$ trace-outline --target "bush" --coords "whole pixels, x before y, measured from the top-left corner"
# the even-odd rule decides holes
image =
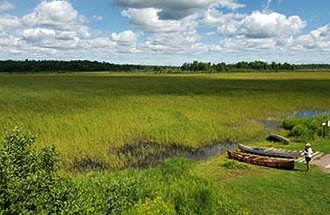
[[[73,201],[75,193],[75,187],[68,181],[59,179],[55,174],[57,167],[57,154],[54,147],[44,148],[39,151],[34,150],[30,147],[35,141],[35,136],[31,135],[22,135],[20,128],[15,128],[7,133],[3,141],[0,151],[0,210],[2,214],[57,214],[66,210],[74,212],[71,202]]]
[[[125,211],[132,207],[139,202],[143,202],[150,197],[149,193],[147,192],[145,179],[136,171],[125,171],[115,174],[107,173],[102,176],[99,175],[94,178],[90,178],[83,184],[81,184],[80,188],[85,191],[82,198],[84,199],[86,205],[90,205],[91,213],[96,214],[120,214]]]
[[[176,214],[174,208],[163,200],[161,197],[157,197],[153,199],[148,199],[144,202],[136,205],[132,208],[129,210],[124,212],[123,215],[174,215]]]
[[[289,118],[284,120],[282,126],[284,129],[289,130],[288,136],[292,137],[296,137],[298,140],[303,141],[313,140],[323,136],[327,137],[330,135],[329,133],[329,129],[325,128],[323,132],[323,127],[320,125],[324,122],[328,121],[329,116],[315,116],[317,117],[306,118],[308,119],[303,119]]]

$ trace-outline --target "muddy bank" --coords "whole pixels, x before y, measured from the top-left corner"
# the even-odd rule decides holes
[[[185,157],[190,159],[199,160],[206,159],[210,158],[235,147],[236,143],[234,141],[218,142],[213,143],[207,146],[198,148],[196,149],[189,147],[172,144],[161,144],[156,142],[140,141],[132,144],[128,144],[118,149],[117,148],[117,153],[124,158],[125,162],[125,167],[144,168],[157,165],[163,162],[165,159],[173,157]]]
[[[214,142],[211,144],[204,147],[196,148],[198,149],[185,146],[181,146],[176,144],[165,144],[144,140],[140,140],[134,142],[130,144],[126,144],[119,148],[111,148],[109,154],[112,156],[114,156],[123,161],[123,164],[119,166],[114,166],[108,165],[99,160],[87,157],[73,162],[72,169],[74,171],[106,170],[117,170],[129,168],[134,168],[143,169],[161,164],[166,159],[176,157],[183,157],[196,160],[200,160],[207,159],[220,154],[234,148],[237,144],[236,142],[231,140],[222,142]]]

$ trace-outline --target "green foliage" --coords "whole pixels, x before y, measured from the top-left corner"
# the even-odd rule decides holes
[[[284,120],[282,126],[284,129],[289,130],[288,136],[294,137],[301,141],[306,141],[318,139],[322,137],[327,137],[330,135],[328,126],[322,126],[322,123],[327,122],[329,118],[329,116],[316,116],[308,118],[304,119],[290,118]]]
[[[89,214],[120,214],[123,212],[128,210],[138,203],[144,202],[147,198],[151,198],[152,194],[147,184],[148,182],[147,180],[148,176],[142,178],[142,174],[138,171],[123,171],[115,174],[109,172],[102,175],[93,175],[87,176],[79,183],[78,187],[82,194],[80,198],[81,203],[86,206],[85,212]]]
[[[283,70],[287,71],[291,71],[295,70],[295,67],[299,67],[299,65],[296,65],[290,64],[286,62],[282,64],[273,62],[270,65],[266,62],[260,61],[248,62],[244,62],[244,61],[232,64],[219,63],[217,64],[211,64],[210,62],[206,63],[197,61],[193,61],[192,63],[185,63],[181,66],[181,70],[184,71],[192,71],[213,72],[236,72],[245,71],[243,72],[252,71],[263,71],[261,72],[268,71],[283,71]],[[325,65],[329,67],[330,67],[330,65]]]
[[[57,166],[57,154],[54,147],[44,148],[39,151],[33,150],[31,147],[35,140],[35,136],[26,134],[22,134],[20,128],[16,127],[14,130],[8,131],[5,137],[0,150],[0,211],[4,214],[33,214],[38,213],[57,214],[65,211],[70,212],[80,211],[78,206],[75,211],[71,204],[75,196],[74,187],[69,181],[59,179],[55,173]]]
[[[223,198],[223,194],[217,188],[213,182],[207,179],[202,178],[190,171],[193,167],[192,162],[186,159],[178,158],[168,160],[159,167],[147,169],[143,171],[133,170],[127,170],[117,173],[107,173],[101,176],[92,175],[87,177],[79,187],[85,192],[82,197],[85,201],[85,205],[89,205],[89,213],[98,214],[124,214],[128,215],[139,214],[216,214],[221,210],[221,214],[241,214],[241,209]]]
[[[111,71],[128,72],[153,70],[156,71],[165,71],[170,69],[173,70],[177,68],[173,66],[156,66],[142,65],[116,64],[104,62],[91,61],[85,60],[60,61],[48,60],[38,60],[40,61],[32,60],[18,61],[8,60],[0,61],[0,72],[16,72],[20,73],[35,72],[56,72],[60,73],[76,71]]]
[[[219,199],[214,186],[211,182],[195,176],[191,173],[192,161],[181,158],[166,160],[164,164],[158,168],[145,171],[130,170],[117,173],[108,173],[101,177],[92,177],[84,182],[78,184],[71,180],[61,178],[57,176],[57,154],[53,147],[36,150],[31,147],[35,140],[34,136],[22,134],[18,127],[8,132],[4,139],[0,153],[0,171],[1,175],[0,182],[0,209],[2,214],[123,214],[207,214],[215,214],[225,204]]]
[[[104,192],[104,199],[106,203],[105,208],[105,214],[119,214],[138,203],[139,200],[143,200],[146,196],[143,189],[143,186],[140,181],[136,180],[134,176],[128,177],[118,177],[114,178],[109,181],[105,180],[101,190]]]
[[[170,204],[166,203],[162,197],[157,197],[153,199],[146,199],[146,201],[137,204],[132,208],[122,213],[124,215],[175,215],[176,213],[174,209]]]
[[[197,177],[191,175],[191,176],[179,181],[171,186],[171,199],[173,200],[176,212],[181,215],[190,215],[197,214],[201,215],[206,214],[204,215],[229,214],[243,214],[242,210],[238,207],[228,201],[224,200],[222,197],[223,194],[211,181]]]
[[[175,159],[171,159],[165,160],[165,161],[160,168],[165,179],[170,181],[173,180],[177,180],[188,176],[192,167],[192,161],[188,159],[182,158],[173,158]]]
[[[293,130],[293,129],[296,125],[301,123],[302,121],[302,119],[296,118],[288,118],[284,120],[283,119],[282,126],[283,128],[287,130]]]

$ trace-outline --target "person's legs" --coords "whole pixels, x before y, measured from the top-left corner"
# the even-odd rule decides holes
[[[307,157],[306,158],[306,171],[309,172],[310,170],[310,163],[309,165],[311,158]]]
[[[309,161],[306,161],[306,168],[307,166],[306,171],[309,172]]]

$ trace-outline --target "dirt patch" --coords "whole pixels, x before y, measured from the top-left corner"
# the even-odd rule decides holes
[[[323,172],[328,173],[330,173],[330,154],[327,154],[317,159],[313,159],[311,162],[311,164],[319,166]]]

